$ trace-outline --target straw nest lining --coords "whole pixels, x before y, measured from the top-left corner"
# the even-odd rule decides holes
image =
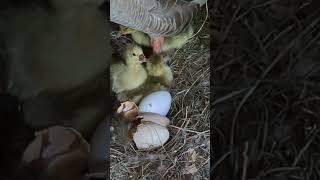
[[[189,178],[198,179],[209,179],[210,139],[210,113],[209,102],[210,90],[209,41],[210,41],[208,20],[204,23],[206,16],[206,11],[204,8],[195,19],[194,24],[195,32],[201,29],[198,34],[191,39],[184,47],[178,50],[172,55],[172,59],[170,63],[174,76],[174,81],[172,86],[169,90],[173,97],[171,109],[168,115],[167,115],[171,122],[168,128],[170,132],[171,138],[165,146],[154,151],[146,152],[140,152],[134,149],[133,144],[125,145],[117,137],[117,132],[115,132],[111,142],[111,153],[110,176],[112,180],[133,179],[185,179]],[[111,39],[114,47],[122,48],[132,41],[126,37],[121,36],[115,31],[111,33]]]

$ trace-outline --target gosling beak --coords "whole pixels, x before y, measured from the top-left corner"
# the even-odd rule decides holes
[[[139,54],[139,58],[138,62],[141,63],[147,62],[147,58],[143,55],[145,54],[141,54],[140,56]]]

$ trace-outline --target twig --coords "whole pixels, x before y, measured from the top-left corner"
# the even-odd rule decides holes
[[[292,165],[292,166],[296,166],[299,161],[304,153],[309,147],[314,140],[316,136],[320,130],[318,130],[320,129],[316,130],[312,136],[302,149],[300,150],[298,155],[295,159]]]
[[[245,148],[243,154],[244,161],[243,163],[243,167],[242,176],[241,180],[245,180],[246,178],[247,171],[248,165],[248,158],[247,154],[248,150],[248,141],[246,141],[245,144]]]
[[[215,105],[225,101],[229,99],[234,97],[235,96],[244,92],[249,89],[247,88],[245,88],[240,90],[234,91],[224,96],[219,98],[212,103],[212,105]]]
[[[315,37],[308,42],[308,44],[304,46],[302,50],[301,50],[297,56],[298,58],[301,57],[304,52],[313,44],[318,41],[320,37],[320,33],[318,33]]]
[[[266,171],[268,172],[263,173],[264,177],[265,176],[272,173],[276,172],[289,171],[299,170],[301,168],[299,167],[278,167],[280,168],[276,168]]]
[[[221,163],[230,155],[236,151],[233,150],[231,151],[230,151],[226,153],[216,161],[216,162],[212,167],[210,171],[211,172]]]
[[[208,5],[206,2],[206,14],[205,19],[197,32],[188,39],[191,39],[196,36],[196,35],[200,33],[200,32],[203,28],[208,18],[209,11],[208,10]]]
[[[240,56],[235,58],[234,58],[230,60],[224,64],[221,65],[214,69],[214,72],[217,72],[221,70],[230,65],[236,61],[237,61],[245,56],[243,55]]]
[[[239,5],[238,7],[234,13],[231,20],[226,29],[222,38],[222,42],[224,42],[226,40],[227,36],[229,33],[234,22],[236,18],[236,16],[240,10],[241,8]]]
[[[256,5],[255,8],[258,8],[270,5],[271,4],[279,1],[281,0],[269,0],[269,1]]]
[[[169,125],[169,127],[172,127],[178,129],[182,131],[190,132],[198,134],[202,134],[209,133],[210,130],[207,130],[202,132],[198,132],[196,131],[183,128],[172,125]]]

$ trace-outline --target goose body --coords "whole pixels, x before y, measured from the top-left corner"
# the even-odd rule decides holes
[[[193,29],[190,25],[186,30],[174,36],[166,37],[164,39],[164,43],[162,47],[161,51],[164,52],[168,51],[172,49],[178,49],[185,45],[192,36],[193,34]],[[140,31],[122,26],[120,28],[120,32],[123,34],[130,34],[133,40],[138,44],[142,46],[149,47],[151,47],[151,40],[149,35]]]
[[[167,36],[173,36],[178,34],[184,30],[190,23],[195,15],[200,9],[208,0],[195,0],[188,2],[181,0],[110,0],[110,19],[111,21],[122,25],[145,33],[152,37]]]
[[[112,0],[110,3],[111,12],[110,13],[110,20],[121,25],[143,32],[149,35],[151,39],[150,42],[154,53],[157,54],[161,53],[164,42],[164,37],[175,36],[187,29],[187,28],[191,23],[194,16],[207,1],[208,0],[194,0],[190,2],[187,2],[183,0]]]

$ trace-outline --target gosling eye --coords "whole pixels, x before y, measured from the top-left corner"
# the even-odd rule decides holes
[[[135,52],[134,54],[133,52],[133,56],[136,56]]]

